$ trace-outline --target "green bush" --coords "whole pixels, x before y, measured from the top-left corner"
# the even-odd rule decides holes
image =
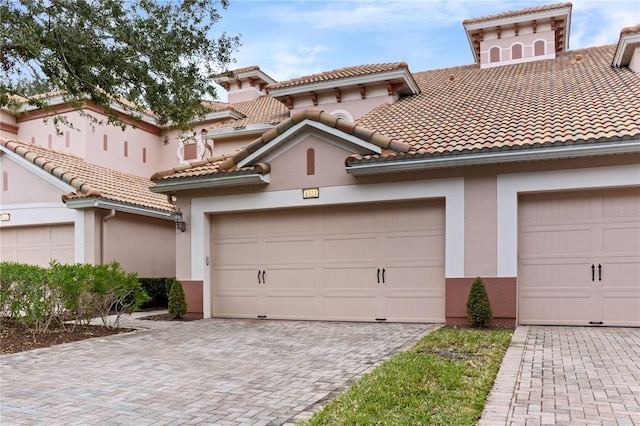
[[[479,276],[472,285],[467,302],[467,314],[469,321],[473,327],[486,327],[491,321],[493,317],[491,306],[484,283]]]
[[[54,323],[62,325],[68,320],[72,320],[74,324],[89,324],[93,316],[99,314],[107,327],[118,327],[123,314],[136,310],[148,297],[138,280],[136,274],[126,273],[116,262],[106,265],[95,265],[86,264],[64,265],[52,260],[48,268],[10,262],[0,262],[0,315],[18,320],[35,332],[46,332],[49,326]],[[108,315],[115,315],[115,319],[109,322]]]
[[[184,291],[180,282],[175,279],[172,279],[171,288],[169,293],[168,304],[168,311],[172,318],[177,319],[182,318],[186,314],[187,310],[187,306]]]
[[[170,286],[166,285],[169,278],[139,278],[140,283],[150,298],[149,301],[142,305],[142,308],[148,308],[159,307],[168,308],[168,294],[170,290]]]

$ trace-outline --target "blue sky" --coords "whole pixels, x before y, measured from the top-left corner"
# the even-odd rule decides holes
[[[469,64],[474,61],[462,24],[462,20],[506,11],[563,2],[559,1],[528,1],[364,0],[308,0],[296,1],[230,0],[230,6],[222,12],[222,20],[215,25],[215,30],[242,35],[242,45],[235,55],[236,62],[231,69],[259,64],[262,71],[279,81],[348,66],[403,61],[408,62],[411,72]],[[617,43],[622,27],[640,24],[640,0],[609,1],[603,0],[574,0],[569,45],[570,49]]]

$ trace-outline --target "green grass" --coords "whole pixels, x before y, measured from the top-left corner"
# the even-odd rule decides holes
[[[489,330],[442,328],[424,336],[411,350],[396,355],[354,383],[349,389],[307,420],[298,424],[303,425],[476,425],[480,416],[512,334],[512,330]]]

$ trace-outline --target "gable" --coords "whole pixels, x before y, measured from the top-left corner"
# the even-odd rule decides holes
[[[271,168],[269,190],[299,189],[355,184],[355,178],[345,173],[345,159],[354,152],[330,139],[321,135],[310,133],[289,144],[286,149],[273,158],[270,162]]]
[[[67,186],[61,182],[58,185],[51,182],[46,179],[33,170],[19,164],[14,160],[3,154],[0,160],[0,169],[2,170],[0,187],[2,203],[3,206],[22,204],[62,203],[61,196],[67,192],[62,186]]]

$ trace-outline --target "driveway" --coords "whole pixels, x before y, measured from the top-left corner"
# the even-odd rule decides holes
[[[411,346],[422,336],[437,328],[437,325],[240,320],[209,319],[191,322],[166,322],[129,320],[128,325],[147,328],[130,333],[72,343],[0,357],[0,424],[56,424],[157,425],[164,424],[273,425],[287,424],[309,416],[311,412],[346,388],[351,381],[359,377],[393,354]]]
[[[479,423],[481,426],[500,425],[606,425],[625,426],[640,425],[640,328],[560,327],[522,327],[517,328]]]

